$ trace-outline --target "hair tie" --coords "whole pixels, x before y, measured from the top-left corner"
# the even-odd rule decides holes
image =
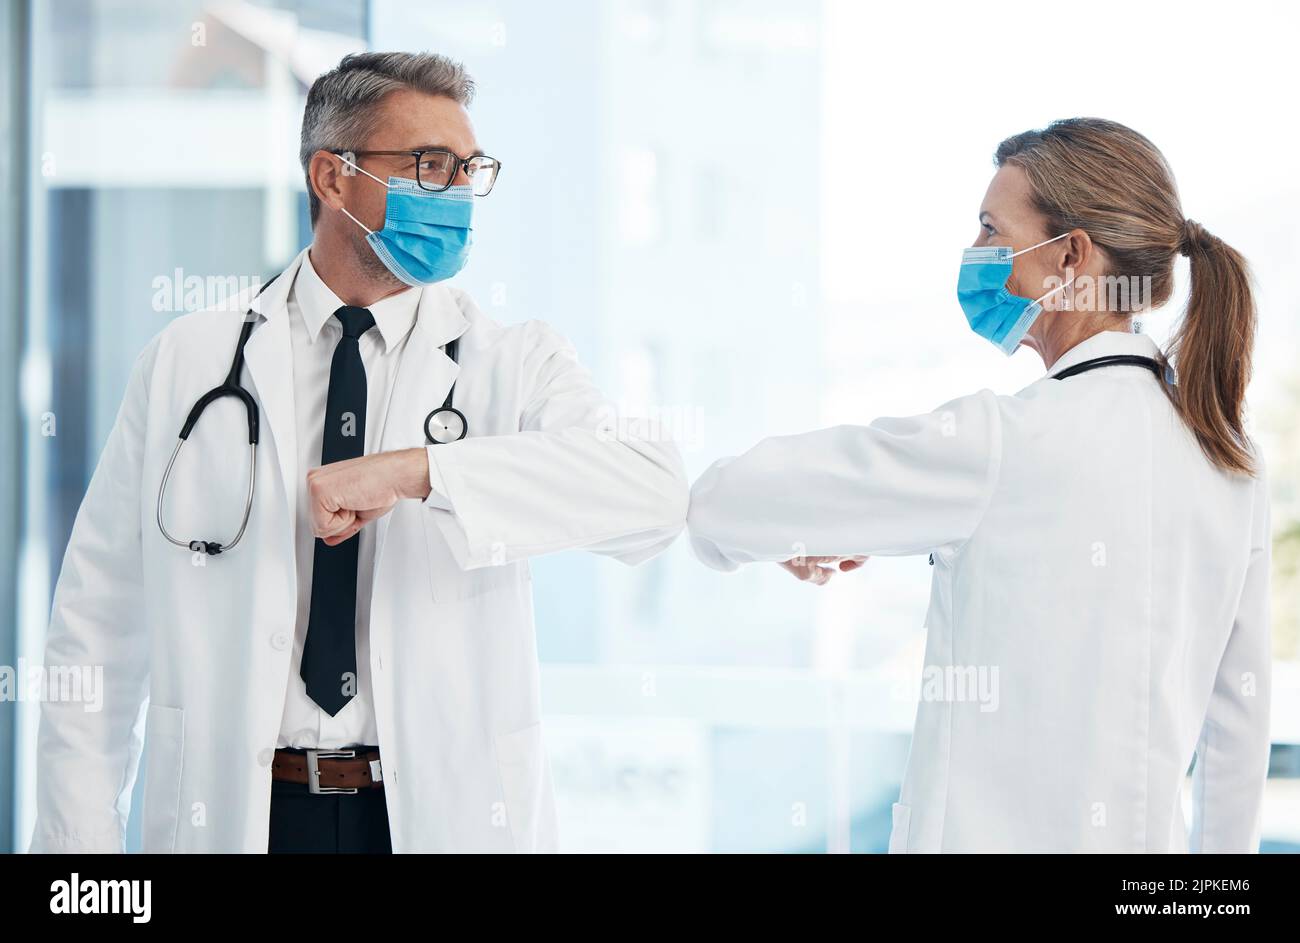
[[[1183,221],[1180,231],[1178,250],[1181,255],[1190,256],[1192,249],[1196,247],[1202,243],[1207,234],[1203,227],[1195,221],[1189,218]]]

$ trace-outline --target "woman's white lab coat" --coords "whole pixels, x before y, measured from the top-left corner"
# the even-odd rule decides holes
[[[455,382],[455,405],[469,418],[470,438],[429,448],[453,510],[406,500],[378,522],[369,631],[374,704],[393,851],[526,851],[555,849],[555,814],[541,733],[529,557],[579,547],[638,563],[670,543],[684,524],[687,491],[679,456],[671,441],[619,437],[617,418],[566,341],[539,321],[504,327],[485,317],[464,294],[441,284],[424,288],[382,426],[382,451],[424,446],[424,418]],[[256,303],[262,316],[247,345],[245,382],[262,406],[255,505],[241,545],[208,559],[166,543],[155,522],[155,498],[181,424],[196,399],[224,378],[242,324],[241,310],[201,311],[174,320],[138,358],[116,421],[77,517],[55,594],[47,646],[47,665],[103,666],[103,710],[88,712],[80,702],[45,702],[38,741],[36,851],[119,851],[143,739],[145,743],[144,851],[266,852],[272,763],[288,685],[297,600],[292,499],[308,469],[297,467],[287,292],[302,255]],[[207,410],[182,453],[168,487],[168,527],[182,535],[228,535],[240,517],[247,477],[247,430],[242,406],[227,398]],[[459,367],[440,348],[456,336],[460,338]]]
[[[1045,377],[1013,397],[982,392],[950,402],[929,414],[769,439],[738,458],[717,462],[693,488],[688,524],[696,554],[719,570],[796,555],[935,554],[922,693],[901,797],[894,806],[890,851],[1209,852],[1256,850],[1269,750],[1268,503],[1263,479],[1225,474],[1210,465],[1147,368],[1130,366],[1099,369],[1060,381]],[[1155,356],[1158,347],[1146,336],[1109,332],[1094,336],[1063,355],[1052,371],[1110,353]],[[1195,757],[1193,819],[1189,843],[1180,799],[1184,778]]]

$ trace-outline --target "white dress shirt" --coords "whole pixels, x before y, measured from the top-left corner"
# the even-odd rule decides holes
[[[309,253],[303,260],[287,300],[292,352],[293,388],[300,474],[297,488],[295,540],[297,583],[297,614],[289,682],[277,747],[330,749],[378,743],[372,697],[368,625],[371,605],[375,528],[366,526],[359,533],[356,628],[357,693],[333,718],[309,698],[299,672],[309,619],[315,540],[312,529],[305,470],[320,466],[327,394],[333,353],[343,331],[334,314],[344,304],[313,269]],[[421,291],[409,289],[368,306],[376,324],[358,340],[367,382],[367,411],[365,421],[365,455],[377,451],[384,416],[402,352],[415,321]]]

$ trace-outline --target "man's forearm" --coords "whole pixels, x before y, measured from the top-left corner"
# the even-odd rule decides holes
[[[397,492],[404,498],[422,500],[427,499],[431,491],[430,478],[430,466],[426,448],[410,448],[380,454],[393,457],[393,465],[391,473],[394,477]]]

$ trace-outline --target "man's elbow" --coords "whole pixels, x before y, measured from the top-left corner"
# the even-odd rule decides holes
[[[640,497],[641,510],[638,516],[646,523],[633,534],[618,541],[619,549],[611,554],[626,564],[637,565],[654,557],[671,545],[685,528],[689,503],[689,483],[677,447],[670,443],[659,443],[650,448],[642,447],[637,450],[650,467],[640,471],[636,487]]]
[[[721,482],[726,463],[718,463],[705,472],[690,490],[687,515],[687,525],[691,547],[696,558],[705,565],[718,571],[729,572],[737,570],[743,561],[734,559],[727,550],[734,551],[738,538],[737,529],[739,524],[748,518],[739,506],[733,506],[730,497],[735,493]]]
[[[653,514],[656,530],[665,546],[678,536],[686,526],[690,495],[690,486],[680,454],[676,446],[671,443],[661,443],[655,466],[655,472],[649,483],[652,490]]]

